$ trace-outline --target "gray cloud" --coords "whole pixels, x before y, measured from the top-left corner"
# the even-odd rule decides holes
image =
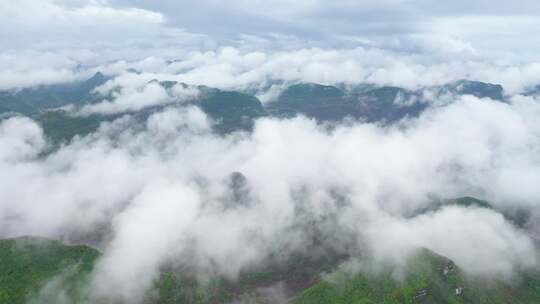
[[[45,1],[25,0],[15,5],[7,1],[2,7],[2,32],[4,49],[38,49],[42,50],[77,49],[89,49],[118,59],[122,58],[148,56],[159,52],[168,55],[187,50],[215,50],[216,46],[234,44],[249,36],[271,41],[264,46],[279,50],[310,46],[330,48],[365,46],[395,50],[399,52],[431,53],[434,49],[475,49],[484,59],[509,62],[524,62],[537,61],[538,57],[533,50],[540,46],[536,30],[540,7],[536,1],[520,1],[519,5],[511,5],[504,1],[477,2],[473,4],[463,1],[442,4],[433,0],[415,1],[398,0],[372,1],[335,1],[331,2],[312,0],[296,1],[292,3],[284,1],[216,1],[212,0],[196,1],[146,1],[138,0],[84,1]],[[261,45],[241,44],[246,49],[257,49]],[[27,11],[40,11],[30,18]]]

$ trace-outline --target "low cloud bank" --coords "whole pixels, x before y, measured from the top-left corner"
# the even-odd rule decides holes
[[[233,277],[241,270],[260,261],[277,250],[283,253],[306,250],[316,235],[334,248],[354,256],[364,251],[383,261],[398,260],[414,247],[426,247],[448,257],[472,274],[508,277],[518,270],[538,267],[534,239],[537,234],[540,170],[540,126],[540,105],[534,98],[516,97],[508,104],[465,96],[449,105],[427,111],[418,118],[390,127],[358,123],[342,124],[330,130],[302,117],[287,120],[259,119],[253,132],[219,136],[211,132],[212,121],[197,108],[182,106],[168,107],[142,123],[127,115],[112,122],[102,124],[98,131],[44,155],[48,145],[41,129],[32,119],[18,117],[2,120],[0,127],[0,236],[37,235],[75,241],[92,241],[104,251],[93,275],[91,291],[96,297],[138,302],[166,264],[187,263],[201,272],[222,274]],[[531,216],[524,229],[518,228],[492,209],[452,207],[412,217],[435,198],[452,198],[466,195],[477,196],[490,200],[499,211],[527,210]]]
[[[198,87],[176,84],[169,88],[164,87],[158,81],[146,81],[145,77],[134,79],[136,83],[122,83],[123,81],[117,81],[120,76],[96,89],[96,93],[101,97],[99,102],[85,105],[81,108],[76,110],[75,115],[105,114],[113,114],[117,113],[138,111],[148,107],[161,106],[174,103],[182,103],[196,98],[199,94]],[[127,78],[133,78],[134,74],[127,74]]]
[[[99,71],[111,76],[121,75],[128,70],[140,72],[140,79],[172,80],[193,85],[204,85],[225,89],[241,89],[271,86],[275,82],[312,82],[324,84],[348,84],[371,83],[379,85],[389,85],[412,89],[444,84],[462,79],[467,79],[495,83],[503,85],[508,95],[519,93],[540,83],[540,62],[530,62],[510,65],[487,62],[478,58],[459,58],[447,57],[443,60],[432,58],[425,54],[408,54],[380,48],[359,47],[350,49],[331,49],[309,48],[286,51],[248,51],[232,46],[206,51],[179,52],[161,56],[153,56],[131,61],[119,60],[99,61],[97,52],[58,52],[54,54],[34,52],[8,53],[0,54],[0,67],[4,66],[4,77],[0,77],[0,89],[14,89],[39,85],[81,80],[90,76]]]

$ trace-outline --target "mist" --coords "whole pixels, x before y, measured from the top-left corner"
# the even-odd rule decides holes
[[[54,150],[38,124],[29,118],[11,117],[0,123],[0,237],[31,235],[62,239],[67,242],[91,244],[103,253],[88,284],[91,297],[136,303],[142,300],[164,266],[185,264],[202,274],[217,274],[234,278],[244,269],[263,262],[273,253],[304,252],[313,246],[313,237],[324,240],[322,247],[354,257],[367,255],[382,263],[403,263],[407,253],[422,247],[448,257],[472,275],[511,278],[518,270],[538,268],[536,248],[540,172],[540,129],[537,124],[540,114],[540,105],[533,97],[515,96],[508,104],[464,95],[445,106],[431,108],[419,117],[406,119],[393,126],[349,121],[327,126],[303,117],[288,119],[262,118],[256,121],[253,131],[219,135],[212,131],[213,121],[197,108],[179,103],[153,114],[144,122],[127,115],[101,126],[95,133],[74,139]],[[519,227],[495,210],[475,207],[450,206],[426,213],[418,213],[438,199],[448,199],[472,195],[484,199],[503,211],[525,210],[532,215],[526,225]]]

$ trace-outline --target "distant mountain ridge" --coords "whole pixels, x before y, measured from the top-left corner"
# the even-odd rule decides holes
[[[45,109],[50,108],[54,108],[64,106],[70,104],[79,104],[88,102],[93,90],[106,82],[109,78],[99,72],[85,81],[61,84],[49,85],[45,85],[17,90],[0,91],[0,108],[4,108],[4,112],[10,111],[28,115],[36,114]]]
[[[481,98],[490,98],[494,100],[504,102],[503,86],[473,81],[462,80],[442,86],[426,88],[412,91],[398,87],[386,86],[379,87],[372,85],[363,84],[346,88],[308,83],[296,84],[285,89],[277,99],[269,103],[267,107],[269,112],[276,116],[288,117],[300,114],[322,121],[335,121],[350,117],[364,120],[368,122],[386,122],[391,123],[407,117],[416,117],[430,106],[430,102],[423,94],[424,90],[429,90],[438,95],[450,94],[459,95],[471,95]]]
[[[300,83],[288,85],[275,99],[263,104],[255,95],[258,91],[252,88],[245,91],[224,90],[203,86],[191,86],[200,91],[199,97],[181,104],[190,104],[198,107],[216,122],[214,131],[223,134],[241,130],[248,131],[252,129],[256,119],[263,117],[273,117],[286,118],[303,115],[321,122],[337,122],[347,118],[368,122],[390,124],[407,117],[412,118],[417,117],[430,106],[434,106],[425,93],[437,96],[454,95],[471,95],[481,98],[488,98],[505,103],[504,88],[499,85],[474,81],[462,80],[444,85],[413,90],[389,86],[377,86],[373,84],[341,85],[324,85],[312,83]],[[15,91],[0,91],[0,113],[17,113],[32,117],[42,124],[47,135],[57,141],[69,140],[76,135],[84,135],[95,131],[101,122],[112,120],[125,113],[109,114],[93,114],[85,116],[74,116],[65,111],[52,109],[73,105],[75,108],[98,103],[104,100],[114,99],[113,95],[102,96],[94,90],[111,79],[99,72],[85,81],[66,84],[43,86]],[[125,111],[145,120],[151,113],[175,104],[174,99],[173,102],[161,105],[151,106],[138,111]],[[187,88],[187,84],[171,81],[151,80],[168,90],[177,85]]]
[[[524,95],[529,96],[539,96],[540,98],[540,84],[535,86],[534,86],[527,89],[524,93]]]

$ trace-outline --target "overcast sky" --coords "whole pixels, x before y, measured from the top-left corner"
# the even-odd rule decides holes
[[[342,0],[332,1],[310,0],[287,1],[283,0],[178,0],[21,0],[17,1],[1,0],[0,5],[0,46],[5,50],[69,50],[73,52],[107,50],[109,57],[146,56],[150,53],[171,57],[179,51],[212,50],[225,45],[231,45],[247,49],[296,49],[314,46],[324,48],[373,47],[413,53],[443,52],[461,56],[475,56],[504,63],[537,61],[540,42],[540,2],[535,0],[507,1],[503,0],[453,1],[423,0],[386,0],[368,1]]]

